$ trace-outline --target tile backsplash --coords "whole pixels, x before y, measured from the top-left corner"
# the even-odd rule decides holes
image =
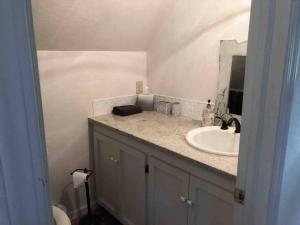
[[[154,105],[155,109],[160,101],[175,102],[181,103],[180,104],[181,112],[181,116],[189,117],[196,120],[201,120],[202,116],[202,112],[205,107],[206,107],[207,103],[208,102],[205,102],[194,100],[182,98],[175,97],[162,95],[155,95]]]
[[[161,101],[172,102],[170,103],[178,102],[180,105],[180,112],[181,116],[189,117],[196,120],[201,120],[202,114],[203,109],[206,107],[207,102],[198,101],[194,100],[181,98],[162,95],[155,95],[154,102],[154,108],[156,111],[158,103]],[[126,96],[121,96],[109,98],[101,99],[96,99],[92,101],[92,107],[93,111],[91,116],[97,116],[111,113],[112,110],[114,106],[126,105],[135,104],[137,99],[137,95],[128,95]]]

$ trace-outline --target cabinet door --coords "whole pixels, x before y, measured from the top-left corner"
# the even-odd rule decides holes
[[[145,216],[146,200],[146,185],[145,162],[145,155],[142,153],[126,146],[120,146],[120,164],[119,162],[120,169],[120,189],[121,207],[120,214],[121,220],[124,224],[129,225],[145,225],[146,215]]]
[[[109,210],[112,214],[116,215],[120,209],[119,188],[119,168],[118,164],[120,159],[120,153],[118,148],[116,144],[111,140],[107,138],[96,133],[94,133],[95,158],[96,178],[96,188],[97,202]]]
[[[188,207],[185,201],[184,201],[188,196],[189,175],[186,173],[180,170],[170,166],[154,158],[150,157],[149,162],[149,194],[148,198],[149,202],[149,225],[186,225],[188,216]]]
[[[190,191],[189,198],[193,203],[189,211],[189,225],[233,225],[233,203],[234,205],[233,193],[225,190],[217,186],[211,184],[203,180],[191,176],[190,181]]]

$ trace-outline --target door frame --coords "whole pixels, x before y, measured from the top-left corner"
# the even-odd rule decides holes
[[[279,0],[253,0],[252,4],[249,37],[245,84],[245,89],[242,124],[244,129],[241,134],[241,141],[237,181],[236,187],[246,191],[246,197],[244,205],[236,203],[234,213],[234,225],[273,225],[277,223],[278,208],[280,195],[280,191],[288,134],[289,124],[296,74],[296,67],[298,63],[299,47],[297,40],[300,28],[296,21],[299,20],[299,6],[300,2],[296,0],[287,0],[283,1]]]
[[[279,196],[275,197],[279,191],[281,183],[287,136],[285,132],[288,128],[295,73],[293,68],[297,62],[293,61],[293,49],[300,49],[294,38],[298,34],[294,19],[298,18],[296,10],[292,10],[299,1],[295,0],[253,0],[252,4],[245,87],[245,97],[243,111],[243,131],[241,137],[241,152],[239,160],[237,183],[237,187],[246,190],[246,201],[244,205],[235,204],[235,225],[259,225],[270,224],[277,216]],[[10,90],[6,89],[0,100],[14,106],[17,111],[2,107],[0,116],[7,121],[14,121],[20,118],[25,118],[9,125],[6,121],[5,131],[18,131],[19,136],[5,136],[5,144],[15,150],[19,150],[17,157],[10,163],[24,165],[27,170],[15,169],[13,175],[8,166],[6,156],[12,160],[13,151],[0,151],[1,164],[6,189],[8,216],[11,225],[21,224],[19,218],[25,224],[24,218],[27,218],[31,225],[48,225],[52,224],[50,206],[45,139],[43,131],[43,124],[36,53],[34,39],[30,0],[1,0],[0,5],[0,18],[5,20],[5,24],[0,22],[1,30],[6,38],[10,35],[11,40],[5,39],[8,45],[3,45],[0,54],[1,59],[5,59],[8,55],[12,56],[13,61],[1,68],[2,77],[18,87]],[[21,187],[24,175],[28,178],[26,182],[33,188],[34,192],[20,194],[18,200],[22,202],[30,199],[32,210],[19,211],[13,193],[16,188]],[[18,145],[11,145],[12,141],[19,144],[23,143],[22,148],[17,149]],[[13,179],[15,186],[9,184]],[[285,59],[289,54],[290,60]],[[33,210],[40,211],[33,214]],[[5,130],[0,130],[1,135]],[[26,134],[20,131],[27,131]]]
[[[0,50],[0,119],[1,117],[0,127],[0,208],[5,210],[0,212],[0,224],[4,220],[5,224],[12,225],[28,224],[33,225],[51,225],[53,221],[48,180],[48,170],[43,118],[37,61],[30,0],[0,0]]]

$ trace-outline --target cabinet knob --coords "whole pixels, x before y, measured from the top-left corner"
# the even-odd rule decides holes
[[[185,197],[181,196],[180,199],[182,202],[186,203],[187,199]]]
[[[110,160],[114,163],[118,163],[120,161],[114,158],[115,157],[110,157]]]
[[[186,201],[189,206],[193,206],[195,204],[190,200],[188,200]]]

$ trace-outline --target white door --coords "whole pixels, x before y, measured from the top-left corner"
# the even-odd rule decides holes
[[[45,141],[43,130],[43,124],[39,85],[37,69],[36,53],[33,40],[30,0],[1,0],[0,3],[0,225],[49,225],[53,223],[49,197],[47,163]]]
[[[2,167],[1,158],[0,159],[0,224],[4,224],[11,225],[9,217],[9,212],[7,200],[5,184],[4,183],[3,171]]]
[[[237,181],[236,187],[246,192],[244,204],[236,203],[234,209],[235,225],[274,225],[276,216],[274,213],[279,196],[277,195],[280,185],[280,174],[282,170],[282,162],[283,158],[280,157],[286,146],[287,133],[289,117],[290,113],[293,82],[296,72],[293,67],[298,63],[293,60],[298,53],[293,52],[299,44],[297,42],[299,38],[298,30],[299,18],[298,14],[300,13],[299,7],[300,1],[284,0],[267,0],[263,1],[257,0],[253,0],[249,35],[243,109],[241,140]]]

